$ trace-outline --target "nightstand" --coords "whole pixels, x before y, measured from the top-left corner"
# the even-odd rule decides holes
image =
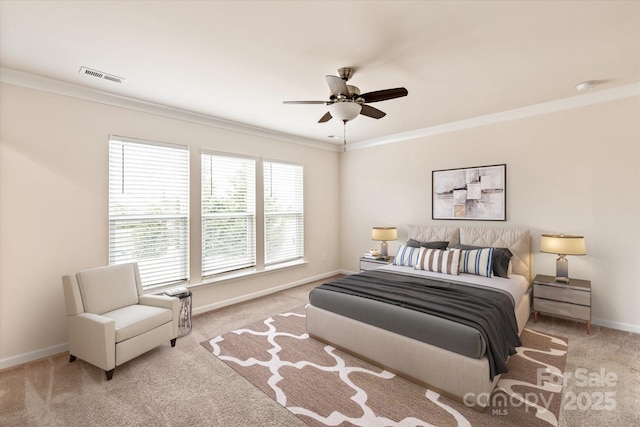
[[[587,333],[590,334],[591,324],[591,282],[587,280],[574,279],[570,279],[569,283],[556,282],[555,277],[539,274],[534,278],[533,285],[533,299],[534,321],[537,321],[539,313],[543,313],[576,320],[582,320],[586,321]]]
[[[362,257],[361,256],[359,266],[361,272],[363,271],[375,269],[392,263],[394,257],[391,256],[386,259],[374,259],[370,258]]]

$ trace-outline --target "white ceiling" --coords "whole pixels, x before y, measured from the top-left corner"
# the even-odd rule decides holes
[[[328,100],[329,92],[324,76],[346,66],[357,68],[350,82],[365,92],[402,86],[408,88],[409,96],[371,105],[388,113],[380,121],[362,116],[347,124],[347,141],[365,141],[578,95],[574,85],[585,80],[604,81],[595,91],[640,82],[640,2],[636,1],[341,1],[0,1],[0,66],[106,92],[309,139],[342,144],[326,137],[331,134],[342,136],[342,124],[334,119],[322,125],[316,122],[327,110],[325,105],[282,105],[283,100]],[[118,84],[79,74],[81,65],[125,78],[124,83]]]

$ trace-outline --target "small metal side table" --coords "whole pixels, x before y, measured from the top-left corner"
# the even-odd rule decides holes
[[[188,335],[192,330],[192,292],[185,288],[176,288],[165,291],[165,295],[175,297],[180,299],[180,308],[178,322],[178,337],[182,337]]]

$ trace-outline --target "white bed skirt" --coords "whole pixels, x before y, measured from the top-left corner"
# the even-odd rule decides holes
[[[420,384],[455,400],[462,402],[479,410],[484,410],[488,404],[489,398],[500,376],[496,376],[492,382],[489,378],[489,364],[486,356],[480,359],[471,358],[373,326],[313,306],[307,305],[307,330],[310,336],[372,363],[411,381]],[[526,293],[516,308],[516,317],[520,333],[530,317],[530,296]]]

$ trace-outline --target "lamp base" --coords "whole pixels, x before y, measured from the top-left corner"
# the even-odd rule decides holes
[[[381,244],[381,257],[385,258],[386,260],[388,257],[388,245],[386,241],[383,241]]]
[[[568,274],[568,261],[563,254],[558,257],[556,261],[556,282],[565,283],[569,283],[570,280]]]

